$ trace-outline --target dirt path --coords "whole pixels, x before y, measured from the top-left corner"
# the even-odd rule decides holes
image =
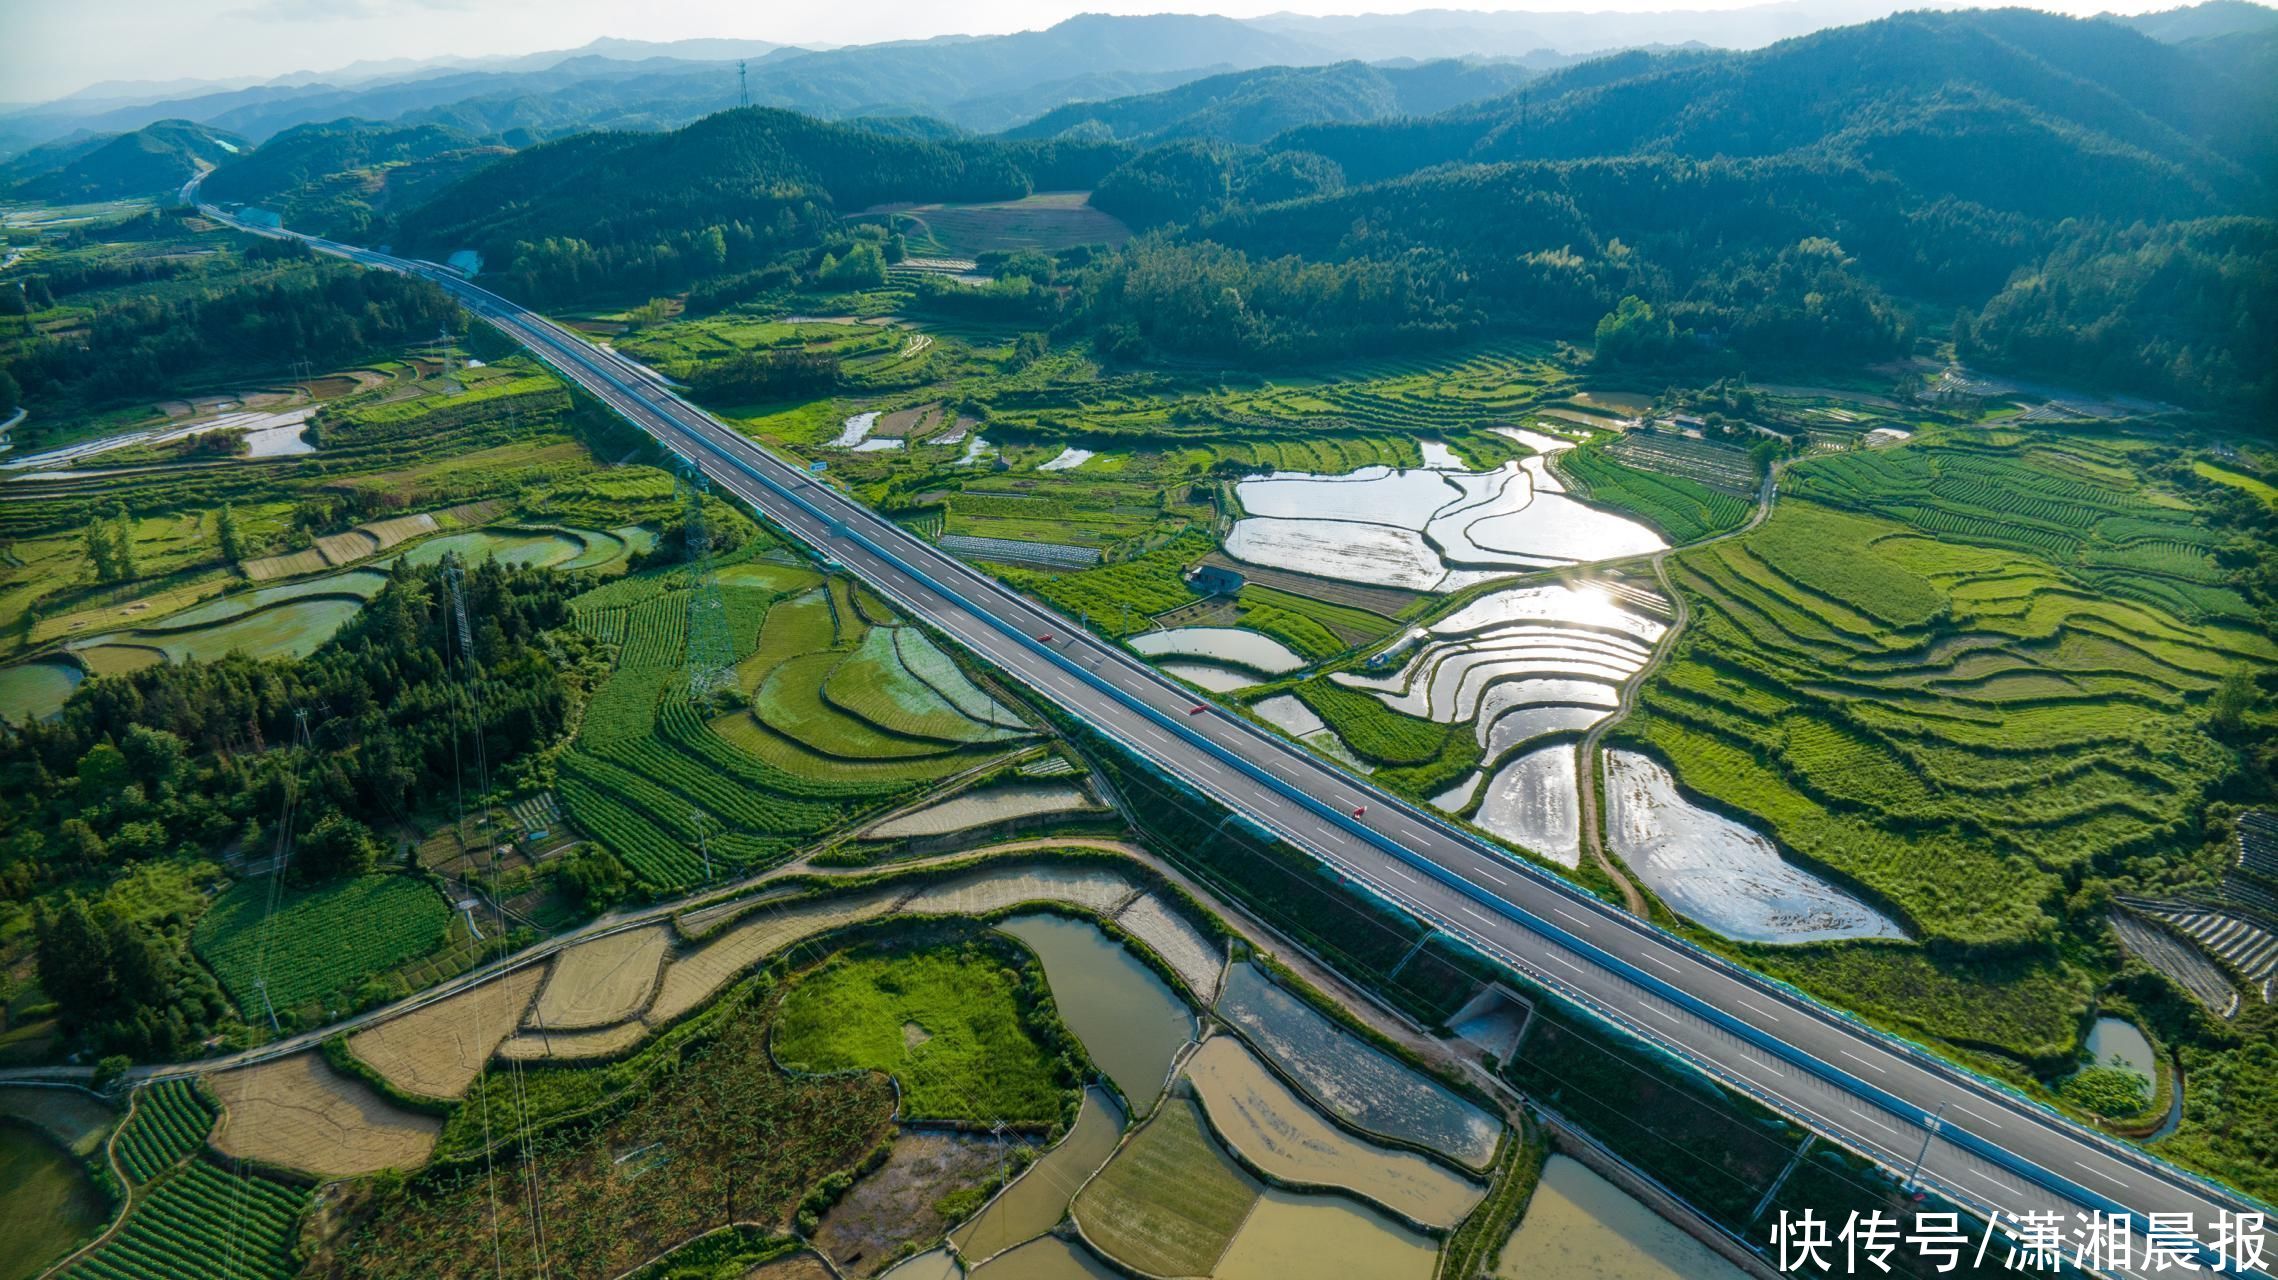
[[[1583,847],[1620,890],[1630,913],[1642,916],[1647,912],[1644,895],[1614,859],[1606,845],[1597,785],[1599,747],[1604,735],[1624,721],[1634,708],[1643,684],[1669,654],[1691,618],[1688,604],[1669,578],[1666,563],[1670,551],[1664,549],[1648,558],[1660,589],[1671,606],[1671,622],[1646,661],[1620,688],[1617,708],[1588,731],[1575,752]],[[1756,508],[1747,522],[1736,530],[1688,545],[1688,550],[1742,537],[1758,529],[1771,515],[1777,496],[1777,475],[1785,464],[1776,464],[1760,483]]]
[[[62,1275],[76,1261],[98,1249],[126,1225],[136,1202],[137,1195],[144,1190],[131,1180],[118,1160],[115,1146],[140,1106],[140,1091],[128,1095],[128,1108],[104,1143],[104,1158],[113,1178],[123,1192],[117,1216],[99,1235],[39,1273],[36,1280]]]

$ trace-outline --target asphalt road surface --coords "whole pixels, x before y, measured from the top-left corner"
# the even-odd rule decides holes
[[[2011,1218],[2055,1212],[2068,1233],[2083,1212],[2187,1213],[2201,1242],[2214,1239],[2217,1212],[2253,1208],[2240,1198],[1682,941],[1350,774],[1276,735],[1213,707],[1193,715],[1198,696],[1129,653],[931,546],[767,452],[680,397],[655,372],[438,267],[349,246],[312,242],[366,266],[422,274],[745,502],[973,652],[1184,783],[1314,855],[1353,882],[1805,1124],[1979,1212]],[[2137,1233],[2134,1275],[2176,1274],[2142,1265],[2147,1239]],[[1998,1263],[2008,1246],[1997,1237],[1988,1255]]]

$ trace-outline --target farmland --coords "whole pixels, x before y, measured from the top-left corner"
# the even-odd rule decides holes
[[[887,617],[880,603],[797,564],[749,558],[763,547],[755,543],[717,575],[736,682],[744,708],[712,711],[691,704],[684,676],[690,591],[685,570],[646,573],[598,588],[573,604],[579,628],[595,639],[617,646],[616,666],[592,698],[576,743],[560,760],[557,788],[571,819],[615,853],[642,883],[661,890],[690,885],[706,877],[705,851],[723,866],[764,868],[797,846],[932,781],[982,765],[1023,732],[1017,716],[983,692],[924,635]]]
[[[308,1191],[257,1176],[230,1174],[203,1160],[193,1160],[160,1177],[140,1194],[123,1227],[62,1274],[86,1280],[141,1280],[149,1276],[197,1276],[228,1280],[284,1280],[300,1269],[292,1254],[297,1221],[308,1200]]]
[[[148,1182],[180,1161],[182,1157],[202,1145],[216,1118],[216,1108],[206,1095],[188,1080],[167,1080],[149,1086],[136,1097],[133,1114],[117,1139],[117,1155],[128,1176],[138,1182]]]
[[[249,1019],[260,1019],[271,1006],[281,1018],[331,1000],[353,1000],[357,986],[441,948],[450,932],[450,908],[435,887],[409,875],[375,875],[307,889],[271,886],[267,878],[246,881],[232,888],[200,921],[192,944]]]
[[[1041,975],[1031,972],[1019,986],[1004,964],[1020,954],[1011,949],[970,942],[961,946],[910,952],[852,953],[796,981],[778,1014],[772,1048],[777,1060],[794,1072],[824,1073],[866,1069],[893,1074],[900,1083],[901,1115],[910,1120],[960,1121],[979,1129],[1003,1123],[1044,1128],[1060,1120],[1074,1073],[1049,1052],[1030,1025],[1041,994]]]
[[[2242,622],[2246,607],[2213,566],[2214,533],[2176,489],[2145,479],[2147,445],[2135,439],[1936,431],[1903,447],[1842,453],[1792,466],[1783,503],[1767,526],[1739,540],[1672,556],[1672,575],[1695,617],[1620,734],[1671,763],[1686,789],[1761,824],[1791,854],[1871,893],[1930,940],[2011,951],[1962,962],[1898,949],[1765,952],[1759,964],[1916,1033],[1994,1046],[2030,1062],[2062,1060],[2096,977],[2073,947],[2014,949],[2086,926],[2065,907],[2065,885],[2084,876],[2179,874],[2171,849],[2191,838],[2200,801],[2233,768],[2230,753],[2207,733],[2199,708],[2230,672],[2278,663],[2278,650]]]

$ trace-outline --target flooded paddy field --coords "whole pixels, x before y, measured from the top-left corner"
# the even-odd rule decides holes
[[[1341,580],[1424,591],[1453,591],[1504,574],[1636,555],[1665,548],[1666,544],[1645,525],[1571,498],[1537,455],[1482,472],[1446,469],[1452,450],[1432,455],[1422,469],[1371,466],[1339,476],[1284,471],[1240,483],[1236,492],[1247,514],[1226,537],[1227,554],[1254,564]],[[1567,447],[1568,442],[1528,432],[1530,448]]]
[[[1547,1280],[1583,1276],[1620,1277],[1624,1280],[1738,1280],[1747,1274],[1596,1173],[1568,1156],[1551,1156],[1523,1218],[1503,1248],[1490,1274],[1496,1280]]]
[[[1482,827],[1511,842],[1569,868],[1579,866],[1581,816],[1576,764],[1576,747],[1569,741],[1531,750],[1508,763],[1487,780],[1474,820]]]
[[[1769,839],[1744,825],[1694,804],[1681,794],[1668,770],[1655,760],[1635,752],[1612,750],[1605,753],[1607,836],[1611,849],[1676,911],[1720,933],[1740,940],[1775,943],[1906,936],[1896,923],[1841,888],[1783,858]]]
[[[1055,915],[1023,915],[999,926],[1037,952],[1062,1018],[1095,1062],[1138,1111],[1148,1111],[1163,1091],[1175,1054],[1195,1036],[1195,1019],[1182,999],[1151,969],[1093,924]]]
[[[1254,631],[1227,627],[1186,627],[1142,633],[1129,642],[1134,651],[1151,658],[1170,657],[1198,658],[1269,675],[1283,674],[1306,666],[1305,659],[1279,641]]]
[[[69,662],[47,660],[22,663],[0,669],[0,718],[19,725],[44,720],[59,714],[70,695],[86,677],[81,668]]]
[[[1221,1035],[1210,1038],[1190,1057],[1185,1070],[1214,1132],[1246,1163],[1283,1182],[1312,1187],[1334,1187],[1395,1212],[1401,1219],[1437,1228],[1451,1228],[1480,1202],[1486,1188],[1416,1153],[1379,1146],[1339,1129],[1266,1067],[1237,1037]]]
[[[1087,1090],[1076,1123],[1057,1145],[1051,1147],[971,1220],[951,1233],[949,1240],[968,1261],[983,1262],[1051,1230],[1064,1216],[1077,1188],[1103,1165],[1115,1151],[1125,1125],[1126,1115],[1106,1090],[1095,1087]]]
[[[1303,1194],[1280,1188],[1264,1190],[1212,1273],[1214,1280],[1276,1280],[1300,1276],[1334,1276],[1357,1280],[1428,1280],[1436,1273],[1438,1245],[1431,1237],[1399,1225],[1377,1213],[1338,1198]]]
[[[1254,965],[1240,964],[1231,967],[1217,1010],[1258,1052],[1326,1109],[1357,1129],[1443,1153],[1467,1167],[1482,1168],[1492,1159],[1503,1128],[1498,1120],[1437,1082],[1422,1075],[1370,1045],[1276,984]]]

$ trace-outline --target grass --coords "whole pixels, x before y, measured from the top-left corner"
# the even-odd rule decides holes
[[[1167,1276],[1208,1276],[1260,1194],[1260,1185],[1220,1149],[1209,1133],[1194,1101],[1178,1098],[1167,1101],[1082,1191],[1072,1209],[1086,1236],[1115,1258],[1146,1273]]]
[[[1043,1003],[1039,975],[1013,970],[1011,949],[969,944],[905,952],[873,951],[843,955],[803,979],[784,997],[772,1049],[787,1069],[810,1072],[877,1070],[900,1081],[903,1119],[963,1122],[985,1128],[1001,1122],[1045,1127],[1060,1119],[1072,1073],[1030,1030],[1031,1011]]]
[[[2238,489],[2272,506],[2278,506],[2278,487],[2260,478],[2213,464],[2203,460],[2192,462],[2192,470],[2203,479]]]
[[[265,1021],[268,1006],[281,1016],[296,1010],[320,1014],[322,1002],[354,997],[358,985],[441,948],[449,936],[451,910],[441,894],[422,878],[378,873],[308,888],[281,888],[273,916],[268,909],[272,884],[266,878],[241,882],[224,895],[198,923],[191,945],[216,975],[249,1022]]]
[[[1346,688],[1319,677],[1295,685],[1294,693],[1337,734],[1354,753],[1371,762],[1388,765],[1417,765],[1438,759],[1448,743],[1452,727],[1392,710],[1370,693]],[[1469,726],[1463,726],[1463,737],[1470,739]]]
[[[1196,597],[1183,578],[1184,569],[1212,549],[1212,539],[1199,531],[1188,531],[1164,547],[1128,561],[1058,576],[1023,570],[1000,571],[1000,575],[1017,586],[1027,588],[1070,616],[1088,617],[1093,627],[1112,636],[1128,635],[1147,628],[1150,616],[1193,602]]]

